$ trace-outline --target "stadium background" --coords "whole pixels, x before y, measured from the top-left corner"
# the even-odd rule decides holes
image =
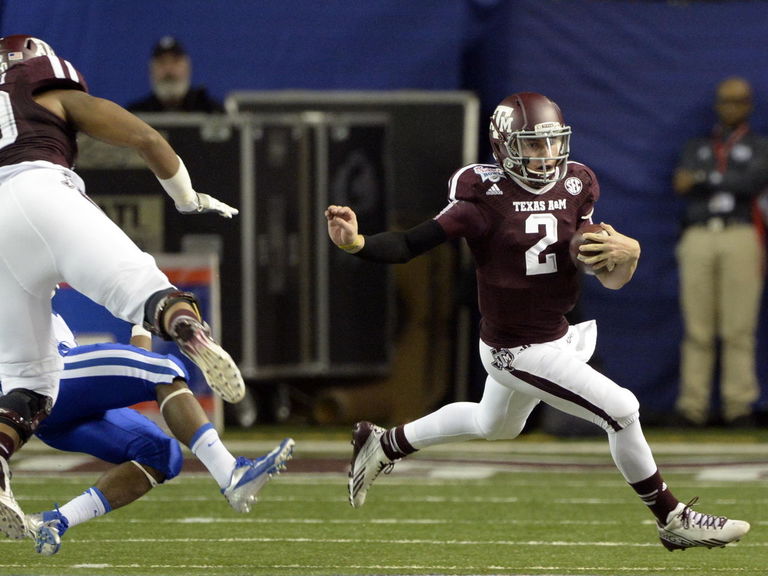
[[[677,297],[677,268],[674,255],[679,207],[670,188],[671,173],[685,139],[707,131],[713,120],[711,104],[714,85],[725,76],[738,73],[753,82],[758,97],[753,127],[768,133],[768,52],[763,48],[768,14],[763,2],[656,2],[576,0],[411,0],[311,2],[307,0],[228,0],[220,3],[203,0],[6,0],[0,4],[0,34],[30,33],[46,40],[85,75],[93,94],[124,104],[148,91],[146,66],[151,46],[161,35],[174,34],[186,44],[194,64],[194,82],[204,83],[219,99],[236,90],[472,90],[480,97],[483,120],[502,96],[514,91],[539,91],[558,101],[574,131],[572,157],[596,169],[603,192],[598,218],[639,239],[644,247],[641,265],[633,283],[615,295],[585,282],[585,314],[597,318],[600,328],[599,349],[606,373],[635,392],[648,411],[670,410],[677,388],[681,329]],[[768,386],[767,326],[761,327],[759,372],[764,391]],[[415,146],[432,146],[441,136],[439,132],[423,133]],[[484,129],[478,136],[482,161],[488,158]],[[444,197],[445,188],[433,192]]]

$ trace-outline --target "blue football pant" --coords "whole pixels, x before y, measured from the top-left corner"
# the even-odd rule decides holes
[[[43,421],[36,432],[37,437],[50,446],[63,451],[86,453],[115,464],[133,460],[161,471],[168,480],[174,477],[182,470],[183,458],[178,441],[170,437],[151,420],[129,407],[140,402],[156,400],[155,387],[160,384],[169,384],[178,378],[188,381],[188,374],[182,362],[173,356],[160,355],[131,346],[119,344],[96,344],[75,347],[65,355],[59,397],[50,415]]]

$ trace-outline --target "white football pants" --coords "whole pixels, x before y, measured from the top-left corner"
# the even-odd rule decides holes
[[[512,439],[520,434],[533,408],[542,401],[562,411],[599,425],[608,432],[611,453],[618,468],[629,484],[651,477],[657,468],[639,424],[639,404],[634,394],[593,369],[587,362],[594,352],[597,333],[595,321],[588,321],[570,327],[565,336],[552,342],[522,346],[510,349],[494,349],[480,341],[480,353],[483,364],[488,373],[482,398],[479,403],[459,402],[447,405],[428,415],[404,426],[405,437],[413,447],[418,449],[437,444],[475,439]]]
[[[158,269],[152,256],[144,252],[85,195],[83,182],[74,172],[47,162],[35,162],[0,168],[0,379],[5,393],[15,388],[24,388],[56,398],[58,391],[58,379],[63,365],[58,353],[51,325],[51,296],[58,283],[65,282],[94,301],[104,306],[115,316],[132,323],[142,323],[144,304],[152,293],[172,287],[164,273]]]

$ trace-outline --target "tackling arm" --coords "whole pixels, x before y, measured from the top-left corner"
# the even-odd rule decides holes
[[[208,195],[195,192],[185,165],[165,138],[150,125],[112,101],[92,96],[79,90],[50,90],[36,97],[36,102],[70,123],[80,131],[106,143],[135,150],[155,175],[172,200],[180,213],[214,212],[228,219],[237,214],[237,210]]]
[[[173,177],[179,171],[179,160],[173,149],[160,133],[142,120],[111,101],[93,96],[78,90],[51,90],[35,98],[37,102],[69,122],[79,130],[97,139],[113,145],[132,148],[140,155],[150,169],[158,178],[165,179]]]

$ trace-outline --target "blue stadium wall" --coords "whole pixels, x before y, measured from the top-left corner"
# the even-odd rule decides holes
[[[585,281],[585,309],[600,325],[599,351],[607,374],[637,393],[648,412],[663,412],[671,409],[677,389],[681,326],[674,250],[680,206],[671,192],[670,179],[680,148],[688,137],[708,130],[714,119],[711,107],[714,85],[726,75],[741,74],[753,82],[758,98],[753,127],[768,133],[768,52],[765,48],[768,13],[766,3],[746,1],[675,2],[586,0],[338,0],[330,3],[304,0],[162,0],[6,0],[0,3],[0,34],[27,33],[44,38],[84,73],[93,93],[124,104],[148,91],[146,65],[151,45],[163,34],[175,34],[186,44],[193,59],[195,79],[221,99],[232,90],[311,89],[360,90],[420,89],[427,90],[471,89],[480,96],[484,115],[509,91],[541,91],[559,102],[574,130],[573,157],[596,169],[603,192],[596,217],[641,240],[644,249],[636,280],[617,294],[598,289],[593,281]],[[759,373],[765,389],[768,381],[767,328],[761,326]],[[441,134],[424,134],[420,145],[427,146]],[[481,148],[486,154],[485,135],[481,133]]]

